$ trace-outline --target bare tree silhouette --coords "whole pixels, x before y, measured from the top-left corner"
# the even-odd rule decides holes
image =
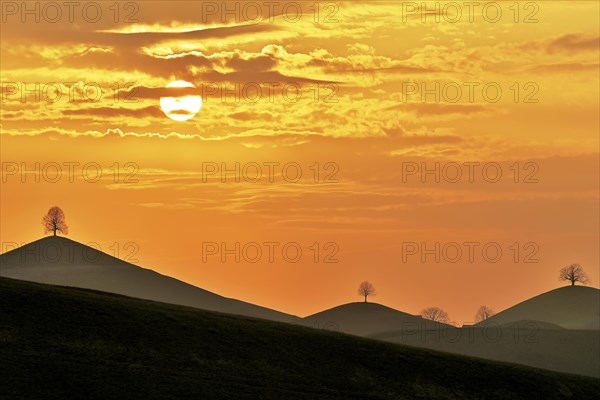
[[[484,305],[482,305],[477,311],[475,315],[475,321],[478,322],[484,321],[494,315],[495,313],[492,309]]]
[[[573,287],[577,281],[583,284],[586,284],[590,282],[588,278],[581,265],[577,264],[572,264],[565,267],[560,270],[559,281],[570,281]]]
[[[53,235],[56,236],[56,232],[58,231],[63,234],[68,234],[68,227],[65,221],[65,217],[64,213],[60,207],[55,206],[50,208],[47,214],[43,217],[42,224],[44,228],[44,233],[53,232]]]
[[[375,289],[373,285],[367,281],[365,281],[360,284],[358,291],[359,295],[364,296],[364,300],[365,304],[367,302],[367,298],[369,295],[374,296],[376,293]]]
[[[426,319],[433,320],[431,321],[446,323],[449,321],[449,317],[447,313],[445,311],[438,307],[430,307],[423,309],[421,312],[421,316]]]

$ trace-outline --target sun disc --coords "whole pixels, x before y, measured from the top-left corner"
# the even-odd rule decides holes
[[[202,98],[198,95],[186,95],[184,96],[162,97],[160,99],[160,106],[165,115],[171,119],[177,121],[186,121],[194,117],[199,111],[202,106]],[[195,88],[195,86],[190,82],[178,80],[170,83],[165,88]]]

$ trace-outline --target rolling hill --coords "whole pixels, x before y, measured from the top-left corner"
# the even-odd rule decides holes
[[[506,324],[524,320],[529,320],[552,324],[568,329],[595,330],[600,330],[600,290],[591,287],[579,286],[566,286],[539,295],[515,305],[491,317],[479,324],[481,326],[492,324]]]
[[[60,287],[0,278],[0,392],[5,399],[70,399],[74,398],[146,400],[195,399],[292,399],[296,400],[361,399],[417,400],[422,399],[512,399],[572,399],[583,400],[600,398],[600,382],[596,379],[465,357],[370,340],[348,335],[259,319],[229,315],[82,289]]]
[[[411,315],[377,303],[359,302],[338,306],[303,318],[303,322],[306,326],[337,331],[362,336],[369,336],[392,330],[411,329],[424,330],[448,327],[448,325],[435,322],[424,319],[419,316]]]
[[[93,248],[63,237],[49,236],[0,255],[0,277],[5,277],[43,283],[92,289],[125,295],[138,298],[194,307],[215,311],[292,323],[301,320],[294,316],[234,299],[226,298],[178,280],[126,262]]]

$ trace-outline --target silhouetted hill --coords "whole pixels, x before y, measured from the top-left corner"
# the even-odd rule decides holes
[[[150,270],[131,264],[78,242],[59,236],[49,236],[0,255],[0,276],[36,282],[93,289],[145,299],[200,308],[209,310],[286,322],[298,322],[300,318],[290,315],[237,300],[224,297]]]
[[[264,320],[229,315],[80,289],[58,287],[0,278],[0,397],[11,399],[123,399],[132,400],[209,399],[213,400],[278,399],[310,400],[329,399],[392,399],[396,400],[441,399],[512,399],[574,399],[583,400],[600,398],[600,382],[595,379],[446,354]]]
[[[451,353],[483,358],[492,360],[516,363],[561,372],[577,374],[600,378],[600,330],[571,330],[533,321],[521,321],[504,325],[490,325],[486,327],[475,326],[459,328],[451,327],[446,329],[421,331],[407,330],[390,331],[370,336],[375,339]]]
[[[438,327],[444,327],[448,325],[430,321],[417,316],[402,312],[380,304],[374,303],[357,302],[342,305],[305,317],[303,320],[306,326],[332,330],[362,336],[369,336],[392,330],[409,329],[434,329]]]
[[[591,287],[579,286],[566,286],[544,293],[517,304],[491,317],[478,325],[483,326],[490,324],[505,324],[523,320],[534,320],[557,325],[569,329],[600,329],[600,290]]]

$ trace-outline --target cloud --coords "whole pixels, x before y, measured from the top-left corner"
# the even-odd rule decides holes
[[[557,64],[552,64],[538,65],[531,68],[531,72],[554,73],[562,73],[599,71],[600,64],[574,63],[559,63]]]
[[[277,115],[267,111],[262,112],[260,111],[241,111],[237,112],[229,113],[228,117],[234,119],[243,121],[250,120],[258,120],[262,121],[266,119],[277,118]]]
[[[396,142],[389,145],[401,145],[405,148],[408,147],[412,148],[420,146],[430,145],[453,144],[458,144],[464,141],[464,139],[457,135],[405,135],[399,136],[393,134],[393,130],[390,130],[391,136],[397,138]]]
[[[66,116],[76,116],[81,115],[103,117],[163,117],[164,115],[158,106],[147,106],[149,107],[137,108],[113,107],[95,107],[66,110],[62,111],[62,114]]]
[[[600,37],[596,36],[581,34],[567,34],[552,40],[547,43],[547,49],[551,54],[559,51],[571,52],[592,51],[600,51]]]
[[[474,104],[451,104],[429,103],[403,103],[387,108],[391,110],[405,111],[415,113],[416,116],[445,115],[451,114],[458,115],[465,115],[484,112],[487,110],[485,106]]]

